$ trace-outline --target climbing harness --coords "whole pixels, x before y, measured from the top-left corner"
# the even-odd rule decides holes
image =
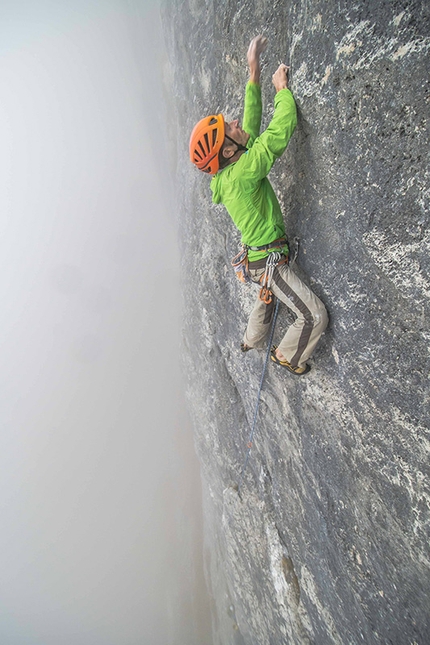
[[[259,406],[261,393],[264,379],[271,351],[274,332],[279,306],[279,299],[276,302],[270,333],[267,352],[258,390],[252,425],[247,445],[247,451],[240,475],[237,487],[237,491],[240,495],[240,490],[242,483],[244,474],[248,463],[253,441],[256,425]]]
[[[232,266],[239,281],[245,284],[252,282],[249,270],[248,251],[268,251],[276,248],[281,249],[289,244],[286,237],[282,237],[268,244],[260,246],[250,246],[243,243],[239,252],[231,261]],[[270,280],[273,273],[274,266],[288,261],[287,256],[278,252],[271,252],[267,257],[267,261],[269,264],[274,261],[271,256],[276,255],[278,258],[271,271]],[[262,300],[268,304],[271,302],[271,298],[268,300]]]

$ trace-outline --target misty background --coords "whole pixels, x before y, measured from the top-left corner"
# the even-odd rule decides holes
[[[158,0],[76,0],[72,3],[43,0],[3,0],[0,6],[1,248],[0,497],[0,642],[6,645],[110,645],[209,642],[209,610],[203,578],[199,471],[183,394],[180,363],[181,305],[177,225],[171,185],[165,124],[168,113],[168,66],[163,47]]]

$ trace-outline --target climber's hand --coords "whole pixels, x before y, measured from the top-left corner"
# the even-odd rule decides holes
[[[249,46],[247,54],[247,58],[250,71],[250,79],[252,82],[259,83],[260,79],[260,56],[265,50],[267,46],[267,38],[261,35],[259,35],[253,38]]]
[[[279,92],[280,90],[288,88],[288,73],[289,67],[284,64],[281,64],[273,75],[272,78],[272,82],[275,88],[276,92]]]

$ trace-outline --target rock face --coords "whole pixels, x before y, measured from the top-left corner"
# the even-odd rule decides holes
[[[185,320],[184,338],[189,398],[194,420],[196,447],[201,462],[204,490],[207,578],[218,609],[214,621],[214,644],[424,644],[429,642],[429,293],[429,88],[428,59],[430,25],[429,2],[412,0],[360,2],[233,0],[173,0],[164,5],[164,27],[175,75],[169,80],[176,108],[169,126],[182,237]],[[255,440],[240,496],[231,484],[237,482],[244,458],[265,352],[240,353],[239,345],[256,292],[238,284],[229,265],[240,240],[224,208],[212,205],[208,178],[193,168],[188,159],[188,140],[193,124],[204,115],[221,111],[229,118],[241,118],[248,42],[258,32],[269,36],[262,76],[264,128],[270,119],[273,102],[272,73],[281,61],[291,65],[290,85],[298,104],[299,124],[286,152],[269,175],[283,208],[289,236],[300,236],[299,267],[330,313],[330,324],[313,358],[311,374],[299,380],[269,364],[263,391]],[[274,339],[281,337],[288,323],[285,308],[281,308]]]

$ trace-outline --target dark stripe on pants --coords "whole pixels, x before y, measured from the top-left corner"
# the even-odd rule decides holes
[[[276,299],[273,295],[271,302],[267,305],[266,306],[265,314],[263,322],[263,324],[267,325],[271,322]]]
[[[302,315],[305,321],[303,327],[300,337],[297,350],[290,362],[293,367],[296,367],[299,363],[302,355],[308,344],[314,325],[314,321],[311,312],[306,305],[284,280],[281,275],[277,267],[276,266],[272,279],[276,285],[286,297],[285,303],[288,307],[288,300],[291,300],[292,302]]]

